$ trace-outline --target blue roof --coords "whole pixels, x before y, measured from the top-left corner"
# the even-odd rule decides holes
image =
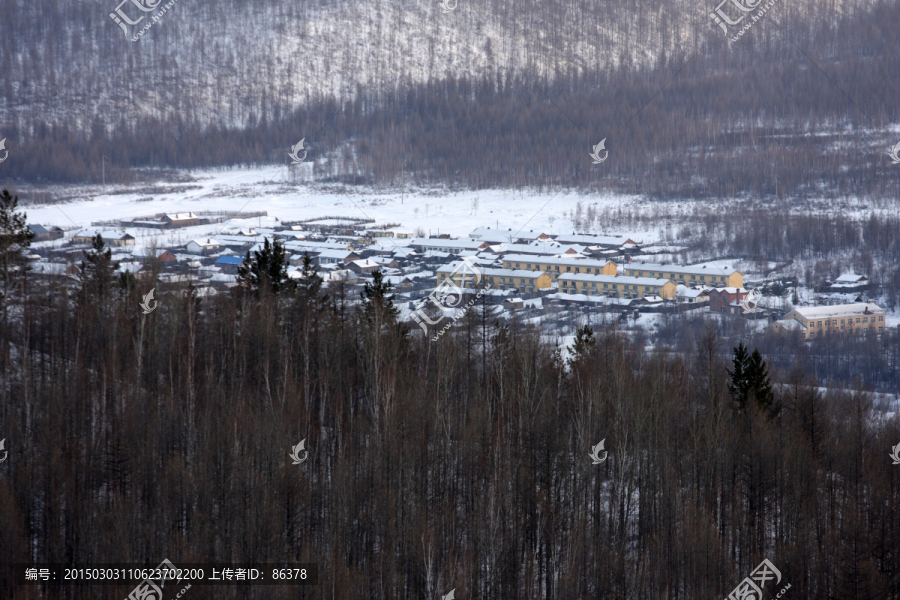
[[[223,256],[215,261],[215,264],[232,265],[239,265],[244,262],[244,258],[235,256]]]
[[[48,233],[47,229],[40,225],[34,224],[30,224],[32,225],[28,225],[28,227],[33,233],[38,234],[43,234]]]

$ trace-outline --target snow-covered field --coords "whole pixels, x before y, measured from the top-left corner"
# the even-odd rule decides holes
[[[637,197],[614,195],[581,195],[569,192],[537,193],[506,191],[452,192],[432,189],[384,192],[362,190],[345,186],[326,186],[286,182],[287,170],[284,166],[261,169],[239,169],[190,173],[197,181],[183,185],[188,191],[156,194],[144,187],[129,192],[124,188],[105,194],[99,186],[76,191],[75,199],[60,204],[25,206],[29,222],[68,229],[90,227],[92,222],[131,218],[160,213],[211,211],[267,211],[268,217],[231,220],[225,223],[172,230],[155,230],[143,228],[106,228],[126,231],[136,237],[136,246],[183,244],[195,238],[231,233],[246,227],[273,227],[279,221],[293,221],[328,216],[375,219],[376,224],[397,223],[410,230],[464,237],[478,227],[509,229],[513,232],[539,230],[548,234],[569,233],[573,231],[572,221],[561,214],[573,210],[577,202],[596,204],[609,211],[646,202]],[[650,241],[656,238],[656,230],[604,232],[608,235],[625,235]],[[178,188],[167,184],[166,189]]]

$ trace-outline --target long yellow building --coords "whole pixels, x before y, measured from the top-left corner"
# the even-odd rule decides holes
[[[503,257],[502,262],[505,269],[535,270],[549,273],[552,281],[556,282],[560,274],[569,273],[608,275],[615,276],[617,272],[617,265],[611,261],[598,260],[581,258],[568,258],[556,256],[541,256],[518,254],[508,254]]]
[[[632,277],[648,277],[666,279],[685,285],[700,284],[716,287],[729,287],[742,288],[744,284],[743,275],[737,270],[731,267],[666,265],[651,263],[632,262],[625,266],[625,274]]]
[[[783,319],[772,324],[771,328],[777,330],[786,330],[798,328],[806,339],[837,333],[883,333],[885,325],[885,310],[872,303],[855,303],[851,304],[796,308],[786,314]]]
[[[501,290],[515,288],[522,292],[532,292],[551,287],[552,281],[549,274],[538,271],[487,268],[479,268],[482,284],[490,283],[492,288]],[[471,270],[460,268],[458,262],[440,267],[437,271],[436,276],[438,286],[447,279],[451,279],[458,287],[473,288],[475,276]]]
[[[678,287],[669,279],[655,278],[581,274],[567,273],[558,276],[559,291],[564,293],[594,295],[623,298],[639,298],[655,295],[665,299],[674,298]]]

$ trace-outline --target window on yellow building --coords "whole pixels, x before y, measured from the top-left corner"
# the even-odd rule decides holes
[[[878,319],[879,321],[883,321],[883,316],[879,316]]]

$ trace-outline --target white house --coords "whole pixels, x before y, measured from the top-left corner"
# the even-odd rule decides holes
[[[196,239],[189,242],[186,246],[187,253],[207,255],[218,251],[222,246],[222,244],[213,238],[204,238],[202,239]]]

